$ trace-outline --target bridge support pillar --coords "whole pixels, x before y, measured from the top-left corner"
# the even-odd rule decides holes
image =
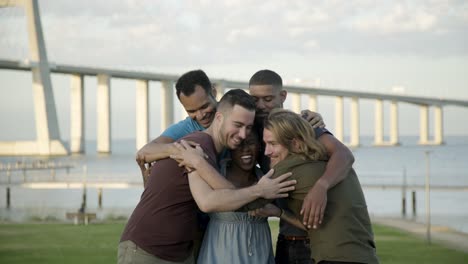
[[[318,111],[317,96],[315,95],[309,95],[308,100],[308,109],[311,111],[316,112]]]
[[[420,135],[419,144],[420,144],[424,145],[429,143],[428,139],[429,131],[429,109],[427,105],[421,105],[420,108]]]
[[[434,127],[434,144],[439,144],[437,145],[444,144],[443,139],[443,113],[442,106],[435,106],[434,111],[434,116],[435,120]]]
[[[343,97],[339,96],[338,96],[336,97],[335,98],[335,137],[339,140],[343,142],[344,136],[343,124],[344,122],[343,113],[344,115],[343,104]]]
[[[29,44],[31,59],[38,62],[38,65],[32,68],[33,82],[33,92],[34,100],[38,150],[40,155],[52,155],[51,140],[60,140],[55,104],[50,76],[50,71],[44,41],[39,12],[38,1],[25,1],[23,4],[28,22]],[[62,154],[67,154],[65,149]]]
[[[390,133],[389,140],[384,140],[384,105],[382,99],[377,99],[375,107],[375,133],[374,146],[394,146],[399,144],[398,121],[398,106],[396,101],[392,101],[390,104]]]
[[[71,80],[70,113],[70,125],[71,141],[70,145],[72,153],[83,153],[85,149],[84,124],[84,84],[82,75],[72,75]]]
[[[149,140],[149,112],[148,89],[148,80],[137,80],[136,87],[136,148],[137,150],[144,146]]]
[[[375,132],[374,145],[375,145],[379,146],[383,144],[383,117],[384,119],[383,112],[383,101],[379,99],[377,101],[376,99],[375,110]]]
[[[40,18],[38,0],[31,0],[29,1],[1,1],[0,6],[20,6],[24,8],[27,20],[29,45],[29,49],[31,60],[36,64],[32,66],[33,94],[36,128],[36,132],[37,136],[36,141],[24,141],[0,142],[0,154],[5,155],[67,155],[68,153],[60,137],[54,98],[50,76],[50,71],[46,51]]]
[[[420,105],[420,137],[419,144],[424,145],[439,145],[444,144],[443,139],[443,115],[442,106],[438,105],[434,105],[434,134],[433,141],[429,139],[429,105]]]
[[[360,115],[359,102],[359,98],[357,97],[352,97],[351,100],[351,125],[350,146],[355,147],[359,146],[360,144]]]
[[[174,84],[172,81],[163,81],[161,84],[162,87],[161,92],[161,109],[162,113],[161,124],[161,131],[163,131],[169,126],[174,123],[174,99],[175,89],[173,88]]]
[[[399,145],[399,135],[398,130],[399,132],[398,119],[398,105],[396,101],[392,101],[390,105],[390,145]]]
[[[290,93],[290,97],[292,100],[292,111],[296,113],[300,113],[301,109],[301,95],[298,93]]]
[[[111,125],[110,121],[111,119],[111,115],[110,108],[111,110],[110,92],[110,75],[100,74],[96,76],[98,82],[97,93],[97,151],[99,153],[111,153],[111,148],[110,144],[111,140]]]

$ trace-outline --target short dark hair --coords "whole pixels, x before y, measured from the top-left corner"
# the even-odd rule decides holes
[[[283,84],[282,79],[279,74],[271,70],[265,69],[263,70],[258,71],[250,78],[249,85],[249,86],[254,85],[271,85],[282,88]]]
[[[195,92],[196,85],[200,86],[204,89],[207,94],[213,96],[212,91],[212,86],[211,82],[205,72],[201,70],[194,70],[185,73],[178,79],[175,86],[176,90],[176,94],[179,99],[182,92],[185,96],[189,96]]]
[[[241,89],[232,89],[225,93],[218,103],[218,111],[222,111],[224,110],[233,108],[236,105],[242,106],[244,108],[250,111],[255,111],[256,107],[255,101],[253,97],[248,94],[248,93]]]

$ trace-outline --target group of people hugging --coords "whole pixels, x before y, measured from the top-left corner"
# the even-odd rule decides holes
[[[188,114],[187,118],[169,127],[157,138],[138,151],[136,158],[143,175],[144,189],[140,200],[129,219],[121,237],[118,250],[118,264],[144,263],[378,263],[373,233],[365,199],[358,178],[352,166],[354,159],[352,152],[327,130],[320,114],[307,110],[297,113],[282,108],[287,95],[280,75],[270,70],[259,70],[249,80],[249,93],[241,89],[230,89],[216,102],[216,89],[202,70],[193,70],[182,75],[175,84],[176,95]],[[274,254],[268,217],[279,217],[279,233]]]

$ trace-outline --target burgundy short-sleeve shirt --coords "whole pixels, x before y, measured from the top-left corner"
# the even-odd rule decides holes
[[[184,168],[179,168],[177,162],[171,159],[164,159],[155,163],[139,202],[131,216],[121,237],[121,241],[130,240],[146,251],[160,258],[170,261],[181,261],[187,258],[191,251],[197,228],[197,206],[192,196],[190,189],[187,175]],[[182,138],[183,139],[198,142],[208,156],[208,161],[212,166],[216,167],[216,150],[211,136],[203,132],[194,132]]]

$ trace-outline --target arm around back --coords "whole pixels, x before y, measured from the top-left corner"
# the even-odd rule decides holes
[[[160,136],[144,146],[144,147],[137,152],[137,161],[143,161],[147,163],[166,158],[168,158],[171,154],[175,154],[177,150],[171,143],[191,133],[196,131],[200,131],[204,129],[201,125],[194,120],[188,117],[172,125],[165,130]]]
[[[341,181],[346,178],[354,162],[354,157],[351,151],[342,143],[330,134],[324,133],[318,139],[320,143],[324,145],[327,151],[329,158],[325,171],[315,184],[309,191],[304,199],[304,200],[301,212],[304,224],[309,228],[316,228],[322,223],[327,201],[327,191]]]
[[[173,154],[177,153],[177,148],[172,144],[174,141],[172,138],[164,136],[159,136],[159,137],[148,143],[144,146],[137,152],[136,159],[138,163],[143,162],[148,163],[166,158]]]
[[[351,151],[341,142],[333,136],[329,134],[325,133],[318,138],[320,143],[324,145],[327,151],[329,158],[327,166],[325,172],[319,180],[320,181],[324,182],[328,189],[334,186],[338,183],[342,181],[346,177],[354,162],[354,157]]]

